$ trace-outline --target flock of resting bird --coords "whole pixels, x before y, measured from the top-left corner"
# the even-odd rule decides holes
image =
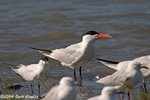
[[[17,66],[13,67],[11,67],[12,70],[18,74],[24,79],[27,81],[31,81],[34,79],[39,77],[41,72],[43,71],[45,64],[48,64],[48,58],[51,58],[60,61],[63,66],[71,67],[74,71],[74,80],[70,77],[64,77],[60,80],[59,85],[52,87],[50,91],[41,99],[44,100],[76,100],[77,98],[77,91],[75,86],[78,85],[85,85],[83,84],[82,83],[82,66],[94,58],[95,52],[94,48],[94,44],[95,40],[109,38],[113,37],[109,35],[104,33],[99,33],[94,31],[90,31],[84,34],[83,33],[82,41],[78,43],[74,44],[71,45],[65,48],[63,48],[52,50],[41,49],[33,47],[28,47],[31,49],[37,50],[38,51],[45,56],[45,58],[40,60],[38,64],[34,64],[26,65],[21,64]],[[119,62],[111,61],[103,59],[97,58],[95,58],[105,65],[110,68],[116,70],[113,74],[99,79],[95,82],[101,84],[102,84],[106,87],[104,87],[101,92],[101,95],[90,98],[87,100],[116,100],[116,94],[123,94],[125,91],[131,91],[135,85],[136,86],[139,82],[144,82],[144,86],[145,92],[147,92],[145,80],[150,77],[150,55],[147,55],[130,60]],[[77,80],[76,73],[76,69],[78,69],[79,70],[80,78],[81,79]],[[128,95],[128,99],[130,100],[130,98]],[[31,86],[32,88],[32,83]],[[129,92],[128,93],[129,96]]]

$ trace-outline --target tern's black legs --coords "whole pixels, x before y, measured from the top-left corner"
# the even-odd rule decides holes
[[[75,68],[74,69],[74,78],[77,83],[77,85],[82,85],[82,66],[80,66],[79,69],[80,80],[79,81],[80,83],[77,82],[77,80]]]
[[[40,82],[38,82],[38,86],[39,98],[40,96]]]
[[[33,86],[31,81],[31,94],[33,94]]]
[[[145,81],[143,82],[144,88],[145,93],[148,93],[147,90]]]
[[[39,98],[41,94],[40,87],[40,82],[38,82],[38,88]],[[33,85],[31,81],[31,93],[33,96]]]
[[[79,70],[80,78],[81,83],[82,81],[82,66],[80,66]]]
[[[74,76],[75,82],[77,80],[76,77],[76,72],[74,67]]]

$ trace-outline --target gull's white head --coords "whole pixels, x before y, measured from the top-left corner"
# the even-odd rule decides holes
[[[74,86],[75,85],[75,81],[70,77],[64,77],[60,80],[59,84],[62,85],[67,85]]]
[[[88,42],[95,41],[97,39],[111,38],[112,36],[109,35],[105,33],[99,33],[95,31],[88,31],[87,33],[83,34],[83,37],[82,41],[86,41]]]

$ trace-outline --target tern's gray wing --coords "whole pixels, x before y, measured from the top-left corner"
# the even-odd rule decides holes
[[[19,70],[23,68],[26,68],[26,66],[22,64],[19,65],[11,67],[12,70],[19,74],[20,73]]]
[[[53,87],[52,88],[42,100],[57,100],[58,92],[59,92],[58,89],[58,85]]]
[[[56,49],[51,51],[53,52],[49,55],[44,53],[44,55],[52,58],[58,60],[63,63],[66,64],[71,64],[75,61],[80,57],[82,56],[82,53],[80,48],[81,48],[79,44],[78,42],[78,44],[74,44],[65,48],[61,49]]]
[[[19,67],[20,68],[10,68],[17,73],[26,80],[29,81],[33,80],[36,76],[37,74],[36,70],[37,71],[38,70],[34,69],[34,65],[32,64],[33,65],[28,65],[28,66],[20,64]]]
[[[37,50],[44,55],[51,58],[55,59],[59,61],[64,65],[70,66],[68,65],[70,65],[76,61],[81,57],[82,57],[83,53],[81,49],[81,42],[79,43],[73,44],[65,48],[58,49],[52,50],[48,50],[36,48],[30,47],[29,48]]]

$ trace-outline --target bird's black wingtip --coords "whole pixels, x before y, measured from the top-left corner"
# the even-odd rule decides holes
[[[118,64],[120,62],[106,60],[104,59],[98,58],[94,58],[97,60],[110,63],[114,64]]]
[[[94,58],[97,60],[102,60],[99,58]]]
[[[37,50],[41,51],[48,52],[52,53],[52,51],[50,50],[38,48],[32,47],[28,47],[31,49]]]
[[[38,50],[38,48],[32,47],[28,47],[28,48],[36,50]]]

